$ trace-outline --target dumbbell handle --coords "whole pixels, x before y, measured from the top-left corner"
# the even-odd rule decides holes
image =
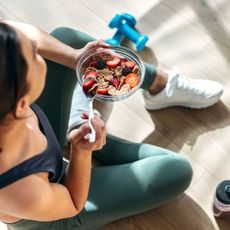
[[[120,24],[123,24],[118,27],[120,32],[124,34],[126,36],[131,40],[134,42],[135,42],[139,39],[140,35],[140,34],[133,29],[127,24],[125,20],[124,20],[120,22],[122,23]]]

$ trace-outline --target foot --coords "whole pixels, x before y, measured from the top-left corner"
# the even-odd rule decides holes
[[[199,109],[200,108],[205,108],[214,104],[218,101],[221,96],[223,92],[223,89],[220,83],[213,81],[209,80],[195,79],[188,78],[180,74],[178,67],[174,67],[172,71],[165,71],[168,75],[168,80],[164,89],[157,94],[152,94],[148,91],[144,89],[143,94],[145,103],[145,107],[150,110],[155,110],[173,106],[180,106]]]

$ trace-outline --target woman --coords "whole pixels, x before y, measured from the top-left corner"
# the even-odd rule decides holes
[[[150,145],[133,143],[109,136],[106,138],[105,123],[96,117],[91,121],[96,131],[96,139],[95,143],[89,143],[84,137],[89,133],[89,126],[85,123],[72,130],[69,134],[71,145],[70,159],[68,163],[62,161],[62,149],[64,145],[67,129],[72,94],[76,79],[74,71],[77,61],[82,54],[93,47],[101,47],[108,48],[109,46],[101,41],[95,41],[90,37],[80,32],[65,28],[55,30],[52,36],[30,25],[17,22],[5,21],[0,23],[0,102],[0,220],[6,223],[9,229],[40,229],[45,230],[56,229],[95,229],[111,221],[151,209],[162,204],[184,192],[189,185],[192,177],[192,170],[190,164],[183,158],[177,154],[165,149]],[[142,84],[145,88],[149,87],[152,92],[163,90],[167,81],[167,73],[157,72],[155,67],[146,64],[148,79]],[[106,165],[91,168],[92,151],[96,157],[103,161]],[[87,119],[89,114],[83,113],[83,119]],[[43,58],[49,59],[46,64]]]

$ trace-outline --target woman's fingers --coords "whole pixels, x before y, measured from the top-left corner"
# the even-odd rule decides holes
[[[98,55],[102,57],[107,56],[111,58],[115,57],[119,57],[121,59],[125,58],[123,57],[119,54],[112,50],[108,48],[106,49],[101,47],[95,50],[99,51]]]
[[[98,41],[98,46],[102,47],[103,48],[109,48],[112,46],[110,45],[103,40],[101,39],[99,40]]]
[[[90,129],[88,125],[89,124],[84,124],[79,127],[79,128],[71,130],[69,134],[69,140],[70,140],[72,144],[76,144],[80,142],[90,131]]]
[[[114,57],[114,56],[118,57],[122,59],[123,57],[117,53],[111,50],[111,45],[105,42],[104,40],[100,39],[92,42],[89,42],[86,46],[86,50],[94,48],[96,48],[96,50],[100,51],[100,57],[101,55],[103,56],[107,55],[108,56]]]
[[[96,133],[96,141],[95,139],[93,150],[98,150],[102,148],[105,145],[106,141],[106,126],[103,120],[102,120],[96,116],[94,116],[94,117],[91,121]],[[89,119],[89,115],[88,112],[83,112],[81,115],[82,119]]]
[[[97,41],[89,42],[86,46],[86,47],[91,49],[92,48],[101,48],[99,47],[104,48],[110,48],[111,46],[103,40],[95,40]]]
[[[94,47],[110,48],[112,46],[110,45],[103,40],[101,39],[97,40],[94,42]]]
[[[94,146],[94,150],[98,150],[102,148],[105,144],[106,133],[106,129],[104,121],[103,121],[97,117],[96,116],[93,120],[92,118],[92,125],[94,126],[96,133],[96,145]]]

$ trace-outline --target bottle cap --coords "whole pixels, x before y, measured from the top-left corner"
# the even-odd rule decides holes
[[[230,204],[230,180],[227,180],[223,181],[217,186],[216,193],[217,199],[224,204]]]

